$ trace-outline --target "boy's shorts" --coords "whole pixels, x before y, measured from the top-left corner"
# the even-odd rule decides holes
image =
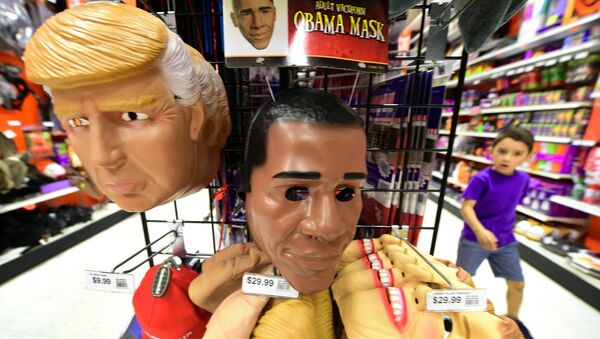
[[[488,250],[483,248],[476,242],[465,239],[461,237],[459,243],[457,266],[461,267],[474,276],[477,269],[485,259],[488,259],[490,265],[495,276],[504,278],[513,281],[524,281],[517,245],[516,241],[510,244],[500,247],[495,251]]]

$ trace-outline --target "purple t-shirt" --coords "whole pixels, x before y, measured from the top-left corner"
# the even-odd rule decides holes
[[[466,189],[463,194],[463,198],[477,201],[474,210],[478,219],[489,231],[493,232],[498,240],[497,246],[503,246],[514,242],[516,239],[513,232],[513,226],[516,221],[516,207],[526,195],[529,187],[529,174],[517,170],[511,175],[504,175],[497,172],[488,167],[472,177]],[[476,236],[469,226],[465,223],[462,233],[463,238],[473,241],[477,241]]]

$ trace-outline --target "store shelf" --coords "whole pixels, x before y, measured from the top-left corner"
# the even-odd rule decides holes
[[[444,198],[444,204],[446,204],[450,206],[455,209],[457,209],[453,212],[458,215],[457,216],[461,217],[460,215],[460,211],[461,205],[457,200],[450,197],[446,195]],[[431,197],[437,203],[439,200],[439,193],[429,193]]]
[[[448,177],[447,182],[449,184],[456,186],[460,186],[461,188],[461,189],[466,187],[466,185],[458,183],[457,181],[450,177]],[[443,176],[443,173],[439,171],[433,171],[432,174],[433,177],[439,180],[442,180]]]
[[[600,310],[600,280],[583,272],[578,270],[569,264],[569,259],[552,252],[542,247],[541,243],[529,239],[521,235],[515,234],[519,245],[519,251],[521,258],[567,289],[598,310]]]
[[[582,141],[574,139],[567,137],[545,136],[537,136],[533,136],[535,141],[543,142],[560,143],[566,144],[569,143],[581,143]],[[490,139],[496,138],[497,134],[496,132],[485,132],[463,131],[457,131],[456,134],[458,136],[466,136],[484,138],[492,138]],[[441,135],[449,135],[450,132],[446,130],[440,130],[439,133]]]
[[[535,141],[544,142],[557,143],[561,143],[566,144],[571,143],[575,140],[574,139],[567,137],[546,136],[537,136],[537,134],[534,138]]]
[[[531,67],[538,67],[555,63],[560,58],[574,56],[577,58],[579,54],[585,54],[595,52],[600,50],[600,40],[592,40],[579,45],[550,52],[540,56],[531,58],[500,66],[484,72],[465,78],[464,85],[477,84],[482,81],[491,80],[506,75],[518,74],[526,71]],[[458,81],[454,80],[455,81],[449,81],[446,85],[447,88],[457,87]]]
[[[582,226],[587,224],[587,219],[575,218],[569,218],[548,216],[527,207],[520,205],[517,206],[517,211],[521,213],[543,222],[558,222],[575,225],[582,225]],[[450,177],[447,179],[447,183],[458,187],[463,191],[467,186],[467,184],[461,183]],[[438,171],[434,171],[432,176],[440,180],[442,179],[442,174]]]
[[[548,178],[557,180],[564,179],[573,179],[573,174],[556,173],[527,168],[523,167],[519,167],[518,169],[525,172],[536,175]]]
[[[115,204],[111,203],[100,209],[94,212],[90,221],[71,226],[63,229],[62,233],[48,239],[48,243],[30,248],[25,247],[9,250],[0,257],[0,284],[10,279],[44,261],[68,249],[110,227],[133,214],[122,210]]]
[[[467,109],[464,109],[460,111],[459,110],[458,116],[473,116],[477,115],[478,110],[474,110],[471,108]],[[441,114],[442,117],[451,117],[453,114],[453,112],[446,112]]]
[[[583,226],[587,224],[587,219],[576,218],[556,217],[552,216],[548,216],[537,211],[521,205],[517,205],[517,211],[521,213],[529,216],[533,218],[542,222],[556,222],[574,225],[578,225]]]
[[[4,213],[24,207],[30,205],[42,202],[73,193],[80,190],[76,187],[69,187],[57,191],[45,194],[41,194],[22,200],[4,205],[0,205],[0,214]]]
[[[587,203],[565,196],[553,195],[549,200],[553,202],[565,206],[584,212],[591,215],[600,217],[600,206]]]
[[[532,169],[524,167],[519,167],[518,169],[525,172],[539,176],[557,180],[564,179],[571,179],[573,176],[570,174],[555,173],[551,172]],[[452,154],[453,157],[472,161],[480,163],[488,164],[492,164],[492,161],[484,157],[464,154]]]
[[[588,28],[600,22],[600,13],[594,13],[575,22],[562,26],[551,29],[529,40],[512,44],[503,48],[497,49],[478,58],[472,60],[467,64],[470,66],[485,61],[506,58],[521,53],[527,50],[539,47],[553,41],[559,40],[572,35],[578,32]]]
[[[543,105],[518,106],[514,107],[499,107],[493,108],[481,109],[479,114],[495,114],[502,113],[525,112],[535,111],[556,110],[564,110],[580,108],[585,107],[592,107],[592,103],[587,101],[583,101],[579,102],[565,102]]]
[[[467,184],[461,183],[454,179],[448,176],[447,183],[461,188],[462,189],[466,188],[467,186]],[[432,176],[436,178],[441,180],[443,177],[442,173],[438,171],[433,171]]]
[[[492,132],[483,132],[465,131],[458,131],[457,130],[456,135],[467,136],[485,138],[496,138],[497,134],[498,133]]]
[[[492,164],[492,161],[484,157],[471,155],[463,154],[453,154],[453,157],[459,158],[476,162],[488,164]]]
[[[573,140],[572,144],[576,146],[591,147],[595,146],[597,143],[596,141],[592,140]]]

